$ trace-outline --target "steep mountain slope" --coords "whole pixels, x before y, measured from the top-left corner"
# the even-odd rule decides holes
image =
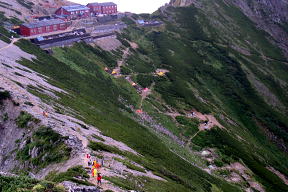
[[[166,24],[166,28],[152,31],[132,27],[125,33],[124,37],[131,41],[136,41],[139,45],[139,51],[128,62],[128,69],[142,74],[146,72],[145,82],[155,82],[154,88],[168,104],[178,110],[179,114],[195,109],[205,113],[212,112],[228,130],[229,134],[221,129],[211,131],[207,133],[202,133],[195,137],[193,135],[192,147],[218,147],[222,153],[242,159],[254,173],[263,178],[262,182],[271,190],[276,187],[268,187],[272,180],[265,176],[265,166],[281,166],[276,168],[287,175],[287,133],[287,80],[285,72],[287,68],[287,60],[284,55],[285,47],[278,48],[273,42],[276,38],[261,30],[234,5],[225,1],[176,1],[180,6],[191,5],[187,7],[174,8],[168,7],[162,9],[152,17],[162,19]],[[158,68],[163,68],[169,72],[166,79],[154,79],[150,73]],[[139,83],[143,82],[143,78],[138,75],[136,78]],[[254,150],[250,145],[258,146]],[[152,59],[144,59],[144,55]],[[185,131],[179,134],[186,135]],[[284,24],[280,20],[278,24]]]
[[[145,191],[273,191],[287,191],[288,164],[287,159],[288,128],[287,109],[287,59],[285,55],[285,40],[279,45],[277,34],[265,32],[257,27],[248,13],[239,8],[237,3],[220,0],[172,1],[170,6],[164,7],[152,15],[135,15],[122,19],[130,26],[116,37],[123,45],[109,53],[96,46],[78,43],[71,47],[51,49],[54,54],[50,55],[25,40],[15,40],[9,45],[0,40],[1,80],[0,105],[1,109],[0,144],[3,149],[0,158],[0,170],[17,173],[25,173],[37,178],[48,180],[53,188],[59,188],[58,183],[68,180],[79,184],[90,185],[95,184],[95,180],[87,175],[85,168],[87,164],[86,153],[90,153],[94,158],[103,160],[104,189],[116,191],[134,190]],[[16,185],[26,189],[49,186],[45,182],[20,177],[17,182],[9,177],[0,176],[0,189],[14,190]],[[144,27],[136,24],[135,19],[160,20],[165,24],[155,27]],[[279,13],[279,25],[284,24],[286,16]],[[272,10],[269,3],[263,10]],[[11,138],[11,131],[17,133]]]
[[[288,0],[268,0],[252,1],[248,0],[240,1],[232,0],[234,1],[223,1],[228,5],[234,5],[240,9],[249,19],[255,23],[257,27],[265,31],[271,35],[270,40],[271,40],[280,47],[281,47],[287,57],[288,44],[287,46],[288,38],[287,40],[288,32],[287,28],[288,18]],[[192,4],[199,8],[204,8],[203,3],[198,1],[190,0],[173,0],[169,3],[174,6],[188,6]]]
[[[0,13],[3,13],[6,17],[11,18],[17,18],[23,21],[29,21],[33,18],[30,18],[34,16],[39,16],[50,15],[54,13],[57,7],[58,7],[71,4],[71,2],[64,0],[11,0],[7,1],[1,0],[0,3]]]

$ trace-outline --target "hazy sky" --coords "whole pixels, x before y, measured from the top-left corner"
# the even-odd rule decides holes
[[[122,12],[127,11],[135,13],[151,13],[157,10],[158,8],[166,3],[170,2],[170,0],[70,0],[70,1],[81,4],[86,4],[92,2],[113,2],[117,4],[118,6],[118,10]]]

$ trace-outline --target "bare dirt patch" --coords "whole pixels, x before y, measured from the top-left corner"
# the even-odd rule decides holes
[[[246,181],[247,181],[251,188],[255,189],[260,192],[265,192],[265,191],[262,185],[255,180],[252,176],[253,173],[246,167],[242,164],[238,162],[236,162],[220,169],[225,170],[229,170],[233,172],[231,173],[236,173],[240,176]],[[230,177],[228,177],[228,181],[232,179],[233,177],[234,176],[230,174]],[[247,191],[249,189],[248,187]]]
[[[138,44],[134,42],[129,42],[131,47],[134,49],[135,49],[139,48]]]
[[[213,115],[203,114],[199,112],[195,111],[192,111],[193,116],[192,117],[199,119],[201,121],[207,122],[205,123],[201,123],[199,127],[199,130],[208,130],[216,126],[220,128],[224,128],[217,120]]]
[[[104,50],[109,51],[115,50],[121,46],[122,45],[120,41],[116,39],[116,36],[111,36],[109,37],[105,37],[97,39],[94,42],[95,44]]]

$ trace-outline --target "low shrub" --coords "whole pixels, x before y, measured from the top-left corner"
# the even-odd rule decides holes
[[[131,18],[127,17],[123,17],[122,20],[125,24],[130,25],[135,25],[136,24]]]
[[[127,75],[131,74],[132,70],[131,71],[128,67],[122,66],[121,67],[121,72],[123,75]]]
[[[55,172],[51,172],[47,175],[45,179],[51,181],[58,183],[65,181],[71,181],[80,184],[89,186],[94,185],[90,183],[86,180],[90,177],[89,176],[86,171],[82,166],[74,166],[76,167],[69,168],[66,172],[58,173],[58,174]]]
[[[69,159],[71,150],[65,143],[66,138],[57,133],[50,128],[44,127],[40,127],[37,131],[33,133],[32,137],[27,139],[26,145],[22,149],[18,150],[17,155],[16,154],[17,159],[22,161],[26,161],[33,165],[34,167],[43,168],[52,163],[58,163],[65,160]],[[32,157],[31,151],[35,152]]]
[[[3,117],[2,117],[4,122],[8,120],[9,118],[8,113],[4,113]]]
[[[19,128],[28,128],[28,123],[30,122],[39,123],[40,120],[39,120],[35,118],[30,114],[24,111],[21,111],[19,116],[17,117],[16,122],[16,123]]]
[[[145,169],[142,168],[133,164],[127,160],[124,160],[119,158],[115,158],[115,160],[116,160],[123,163],[127,168],[141,172],[146,173]]]
[[[100,142],[93,142],[91,140],[88,146],[93,150],[96,151],[107,151],[105,152],[115,153],[121,155],[123,154],[123,152],[117,148],[113,146],[109,146],[104,144]]]
[[[55,183],[48,181],[41,181],[41,182],[33,187],[32,191],[35,192],[64,192],[66,191],[64,187],[65,186],[60,185],[56,185]]]
[[[217,167],[223,167],[224,165],[224,163],[223,162],[219,160],[215,160],[214,163]]]
[[[0,191],[2,192],[6,192],[23,191],[31,191],[33,187],[39,183],[40,182],[36,180],[28,177],[16,177],[4,176],[0,175]]]
[[[66,191],[63,185],[57,185],[56,183],[49,181],[39,181],[35,179],[29,177],[23,176],[16,177],[8,176],[4,176],[0,175],[0,191],[3,192],[51,192],[64,192]]]
[[[11,98],[11,96],[9,92],[7,91],[0,91],[0,105],[4,103],[2,102],[7,99]]]
[[[104,142],[105,140],[101,137],[97,135],[93,134],[92,137],[96,139]]]
[[[140,74],[138,75],[137,76],[137,82],[143,87],[150,87],[154,80],[153,76],[151,75],[146,75]]]

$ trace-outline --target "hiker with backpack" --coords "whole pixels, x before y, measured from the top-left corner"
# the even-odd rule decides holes
[[[101,173],[98,173],[97,180],[97,185],[101,185],[102,183],[101,182],[102,178]]]
[[[91,173],[92,171],[92,177],[97,177],[97,173],[98,171],[96,167],[92,166]]]

